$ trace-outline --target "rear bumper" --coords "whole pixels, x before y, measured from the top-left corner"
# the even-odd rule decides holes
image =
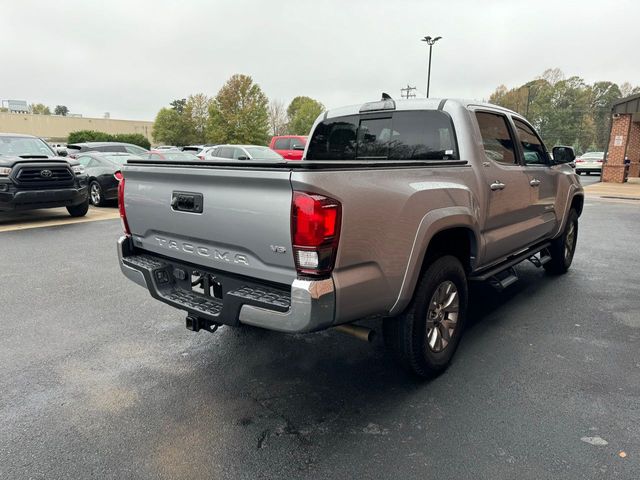
[[[335,287],[332,279],[315,280],[295,279],[289,287],[268,285],[245,278],[186,264],[145,252],[138,251],[133,248],[128,237],[121,237],[118,242],[119,263],[123,274],[132,281],[148,289],[152,297],[196,316],[215,323],[236,326],[240,323],[277,331],[295,333],[309,332],[325,329],[333,325],[335,312]],[[222,295],[219,299],[191,291],[191,273],[194,269],[209,275],[221,285]],[[183,275],[180,271],[189,273],[186,279],[180,279]]]
[[[50,208],[72,206],[80,204],[87,200],[88,190],[86,186],[39,190],[17,190],[13,188],[7,191],[0,191],[0,211],[21,210],[43,208]]]

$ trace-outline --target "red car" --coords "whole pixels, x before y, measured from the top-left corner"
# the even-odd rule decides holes
[[[269,147],[270,148],[275,151],[287,160],[301,160],[302,158],[303,152],[307,142],[307,136],[300,136],[288,135],[286,136],[276,136],[272,137]]]

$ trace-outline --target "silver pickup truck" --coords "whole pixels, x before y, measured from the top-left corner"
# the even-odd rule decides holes
[[[302,161],[250,162],[169,162],[132,159],[122,170],[119,206],[125,232],[118,245],[121,269],[128,278],[148,289],[152,297],[187,312],[187,328],[213,331],[220,325],[250,325],[283,332],[309,332],[335,327],[359,335],[367,330],[351,323],[369,316],[384,316],[384,340],[401,364],[421,376],[433,376],[446,368],[460,340],[467,313],[468,281],[488,281],[501,290],[518,279],[513,266],[526,259],[554,274],[565,273],[573,260],[584,193],[569,163],[576,157],[570,147],[555,147],[551,156],[533,127],[517,113],[491,105],[450,99],[391,100],[387,97],[380,101],[323,112],[314,125]]]

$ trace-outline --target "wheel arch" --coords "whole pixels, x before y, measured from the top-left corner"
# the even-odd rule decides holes
[[[468,207],[449,207],[429,212],[422,220],[419,226],[399,293],[394,304],[389,311],[389,315],[396,315],[402,312],[412,299],[419,279],[427,265],[437,257],[449,254],[456,256],[461,262],[466,272],[474,270],[480,246],[480,239],[478,221]]]

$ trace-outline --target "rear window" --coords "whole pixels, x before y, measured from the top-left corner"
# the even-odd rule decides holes
[[[276,140],[274,144],[274,149],[277,150],[286,150],[290,149],[290,139],[288,138],[280,138]]]
[[[339,117],[326,120],[317,125],[309,142],[306,160],[444,160],[459,159],[452,122],[446,113],[439,111],[402,111],[389,114],[358,115]]]

